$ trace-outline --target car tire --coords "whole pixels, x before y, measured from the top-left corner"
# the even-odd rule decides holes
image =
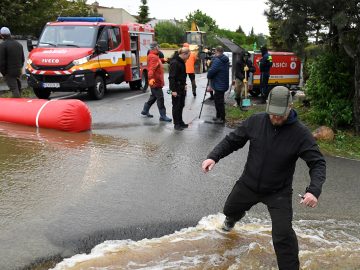
[[[129,84],[131,90],[138,90],[140,89],[140,85],[139,81],[141,80],[137,80],[135,81],[130,81]]]
[[[141,90],[145,93],[148,87],[148,78],[147,73],[148,72],[144,71],[141,80],[131,81],[129,83],[130,89],[133,90]]]
[[[50,95],[51,95],[51,91],[50,89],[42,88],[33,88],[33,91],[36,96],[40,99],[49,99]]]
[[[95,81],[95,85],[89,89],[89,94],[93,99],[98,100],[102,99],[104,97],[106,89],[106,86],[104,80],[101,76],[96,76]]]
[[[142,77],[140,81],[140,90],[141,90],[145,93],[147,91],[148,87],[148,76],[147,71],[143,71]]]

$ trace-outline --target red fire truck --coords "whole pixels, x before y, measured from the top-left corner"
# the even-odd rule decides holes
[[[30,52],[26,68],[28,83],[33,89],[38,98],[49,98],[52,92],[87,92],[94,99],[102,99],[105,93],[107,84],[119,84],[125,81],[129,84],[131,89],[140,89],[146,91],[148,86],[147,69],[147,52],[154,36],[154,29],[149,26],[135,23],[121,24],[106,23],[102,17],[59,17],[56,22],[47,23],[35,48],[29,41],[28,48]]]
[[[270,71],[269,86],[270,89],[275,86],[279,85],[283,85],[289,88],[297,87],[300,83],[301,61],[294,53],[290,52],[279,52],[269,51],[269,53],[272,57],[273,65]],[[249,91],[252,96],[258,96],[260,93],[260,69],[258,63],[261,58],[261,52],[251,52],[251,59],[254,64],[256,68],[256,72],[250,76],[249,81]]]

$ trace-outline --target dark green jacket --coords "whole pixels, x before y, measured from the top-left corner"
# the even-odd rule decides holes
[[[0,71],[4,77],[6,75],[15,76],[20,76],[24,63],[25,59],[22,45],[17,41],[11,38],[7,38],[1,43],[0,44]]]

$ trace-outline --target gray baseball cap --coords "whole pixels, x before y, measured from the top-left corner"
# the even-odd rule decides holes
[[[280,116],[284,116],[288,114],[290,110],[289,106],[292,102],[292,96],[288,88],[287,88],[283,86],[276,86],[270,91],[267,102],[266,111],[269,114]]]
[[[158,43],[154,41],[155,42],[151,42],[150,45],[150,49],[152,50],[159,47]]]
[[[7,27],[2,27],[0,30],[0,34],[3,35],[11,35],[10,29]]]

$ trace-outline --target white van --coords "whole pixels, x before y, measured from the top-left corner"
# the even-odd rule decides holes
[[[233,53],[231,52],[224,52],[223,54],[227,56],[229,59],[229,65],[232,66],[232,61]]]

